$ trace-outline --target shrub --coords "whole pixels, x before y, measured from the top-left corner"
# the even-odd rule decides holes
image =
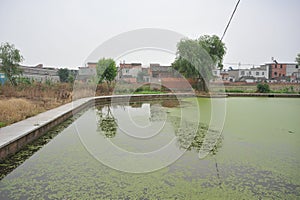
[[[0,128],[6,126],[6,123],[2,122],[0,122]]]
[[[261,84],[263,83],[259,83],[257,86],[257,92],[262,93],[269,93],[270,92],[270,88],[268,84],[267,83]]]

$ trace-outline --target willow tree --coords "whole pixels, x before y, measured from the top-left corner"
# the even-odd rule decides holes
[[[211,36],[205,35],[196,40],[188,39],[182,39],[177,45],[177,56],[175,60],[172,65],[177,71],[187,78],[196,79],[197,81],[197,89],[200,91],[208,91],[207,83],[212,77],[212,70],[217,67],[222,68],[222,63],[226,50],[225,44],[220,40],[218,36],[215,35]]]

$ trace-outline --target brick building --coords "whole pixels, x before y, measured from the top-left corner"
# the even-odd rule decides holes
[[[293,77],[293,74],[299,72],[299,66],[295,63],[280,63],[274,62],[276,63],[267,63],[264,65],[269,67],[269,79],[271,80],[275,80],[279,81],[284,80],[289,80],[292,75]]]
[[[122,64],[121,62],[118,68],[117,80],[120,80],[131,83],[137,83],[137,78],[139,73],[142,72],[142,64],[140,63],[127,63],[123,62]]]

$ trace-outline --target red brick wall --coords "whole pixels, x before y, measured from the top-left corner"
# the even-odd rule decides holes
[[[161,81],[162,85],[172,90],[178,91],[182,91],[191,90],[191,86],[189,82],[186,79],[182,78],[174,78],[168,77],[166,78],[162,78]]]
[[[286,76],[286,64],[272,64],[272,68],[271,72],[272,70],[271,78],[274,78],[279,77]]]

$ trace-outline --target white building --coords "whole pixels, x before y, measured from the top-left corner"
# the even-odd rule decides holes
[[[28,78],[32,80],[40,82],[44,82],[47,80],[53,82],[58,82],[60,81],[57,71],[58,73],[58,69],[53,68],[45,67],[44,68],[42,64],[40,64],[36,66],[18,66],[18,67],[22,72],[22,77]]]
[[[240,79],[244,77],[251,77],[255,78],[253,80],[265,79],[269,79],[268,66],[261,66],[257,68],[244,69],[240,69],[239,71],[239,75]]]

